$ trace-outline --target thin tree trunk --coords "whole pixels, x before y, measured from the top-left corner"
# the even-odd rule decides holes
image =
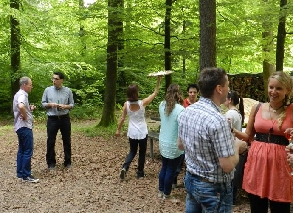
[[[280,0],[280,12],[277,38],[276,57],[276,70],[279,71],[283,71],[284,55],[284,49],[286,34],[286,28],[285,30],[286,22],[286,9],[283,8],[287,5],[287,0]]]
[[[116,94],[117,69],[117,59],[118,37],[118,28],[119,26],[117,21],[118,17],[117,11],[118,11],[119,0],[108,0],[108,33],[107,56],[107,62],[106,81],[106,85],[104,100],[104,104],[102,116],[99,126],[107,127],[115,122],[115,116]]]
[[[86,19],[85,16],[81,15],[79,20],[80,24],[80,28],[79,33],[80,39],[82,46],[81,52],[81,56],[85,56],[86,52],[86,47],[87,49],[86,45],[85,36],[86,32],[84,28],[83,21]],[[84,14],[83,13],[85,7],[84,4],[84,0],[79,0],[79,6],[80,14]]]
[[[120,16],[119,15],[118,22],[118,54],[118,76],[119,74],[118,81],[119,89],[122,88],[126,87],[126,80],[124,70],[124,53],[123,55],[124,47],[124,31],[123,18]],[[122,14],[124,10],[124,0],[120,0],[120,7],[119,7],[121,11],[120,14]]]
[[[170,42],[171,36],[171,25],[170,27],[171,19],[171,14],[172,4],[172,0],[166,0],[166,5],[165,24],[165,40],[164,44],[165,52],[165,70],[171,70],[171,40]],[[169,85],[170,85],[172,81],[172,77],[171,75],[167,75],[165,78],[165,89],[166,91]]]
[[[18,72],[20,68],[20,47],[21,43],[20,38],[20,26],[19,22],[16,17],[15,18],[12,14],[10,18],[11,36],[11,82],[11,98],[13,99],[15,93],[18,91],[19,87],[19,81],[20,75],[19,77]],[[19,10],[19,0],[10,0],[10,8]]]
[[[200,70],[201,70],[206,67],[216,67],[216,0],[200,0],[199,2],[200,18]]]
[[[185,77],[186,69],[186,62],[185,55],[183,55],[182,64],[182,77],[185,78],[186,76]],[[183,20],[183,33],[185,33],[186,29],[186,22],[187,21]]]
[[[274,49],[273,38],[274,40],[272,29],[274,28],[273,27],[272,23],[268,20],[269,21],[265,21],[262,23],[263,31],[262,35],[263,43],[263,48],[262,46],[263,54],[263,71],[264,91],[265,96],[267,99],[268,80],[269,76],[275,71],[275,68],[272,61],[273,60],[272,57],[274,54]],[[268,3],[268,0],[263,0],[265,5]],[[268,8],[267,10],[271,9],[270,8],[270,5],[268,5],[264,8]]]

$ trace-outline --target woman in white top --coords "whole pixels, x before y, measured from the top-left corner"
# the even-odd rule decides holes
[[[239,131],[242,131],[242,126],[244,122],[244,117],[245,119],[243,100],[238,94],[236,91],[231,90],[231,91],[228,92],[228,95],[225,103],[223,104],[229,109],[226,113],[225,115],[229,120],[231,124],[231,126]],[[238,108],[237,106],[238,104]]]
[[[239,131],[242,131],[242,126],[244,122],[244,117],[245,119],[243,100],[238,94],[236,91],[231,90],[228,93],[226,101],[224,104],[229,109],[225,114],[225,116],[229,121],[231,125],[231,129],[235,128]],[[235,204],[237,196],[238,188],[242,188],[243,173],[244,168],[239,168],[239,163],[235,168],[236,170],[234,174],[234,178],[233,183],[234,183],[233,194],[233,203]],[[247,155],[241,155],[239,156],[240,160],[238,161],[246,161]]]
[[[160,75],[157,80],[157,83],[154,91],[151,95],[146,98],[142,100],[138,100],[138,86],[135,84],[131,84],[127,89],[127,101],[124,103],[123,110],[118,126],[116,133],[116,136],[120,136],[121,128],[127,115],[129,116],[129,120],[128,131],[127,135],[129,139],[130,149],[129,154],[127,155],[120,174],[120,178],[124,179],[131,163],[137,153],[138,145],[139,147],[139,152],[138,165],[137,178],[141,178],[144,177],[144,171],[145,157],[147,145],[147,137],[148,133],[147,126],[145,119],[145,108],[156,96],[159,90],[160,81],[162,77]]]

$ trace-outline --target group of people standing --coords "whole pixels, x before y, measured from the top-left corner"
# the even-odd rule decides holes
[[[165,199],[170,198],[172,187],[182,166],[181,162],[185,157],[186,171],[184,182],[186,193],[186,212],[232,212],[233,204],[233,186],[234,172],[239,160],[239,155],[247,150],[248,144],[250,147],[244,171],[242,186],[236,186],[243,188],[248,194],[252,213],[267,213],[269,208],[271,213],[290,213],[290,204],[293,200],[293,154],[290,153],[293,149],[289,144],[289,139],[293,139],[293,105],[291,101],[293,90],[293,80],[289,75],[283,72],[275,72],[268,78],[268,102],[259,104],[252,107],[246,129],[242,132],[244,116],[243,99],[234,91],[229,91],[229,81],[226,71],[220,68],[206,68],[201,71],[197,85],[188,85],[188,98],[184,100],[179,84],[171,84],[167,89],[165,97],[158,107],[161,122],[159,140],[159,147],[161,155],[162,164],[159,174],[158,197]],[[71,168],[71,126],[69,112],[74,106],[72,91],[67,87],[63,86],[64,74],[60,72],[55,72],[52,79],[53,85],[45,89],[42,98],[42,105],[47,111],[47,146],[46,161],[49,169],[54,169],[56,165],[55,146],[56,136],[59,129],[62,135],[64,151],[64,160],[63,164],[65,168]],[[142,100],[138,99],[138,86],[134,83],[127,88],[127,100],[124,104],[121,118],[116,133],[118,137],[121,133],[121,129],[127,115],[129,116],[128,134],[130,149],[120,172],[120,178],[124,179],[132,161],[139,150],[137,177],[142,179],[145,175],[144,171],[148,132],[145,116],[145,107],[152,102],[158,93],[162,76],[159,76],[153,94]],[[17,155],[17,165],[16,169],[17,177],[24,181],[34,183],[40,181],[31,174],[31,159],[33,152],[33,111],[36,105],[29,105],[28,94],[33,89],[32,80],[28,77],[22,77],[19,82],[20,88],[14,97],[13,104],[14,118],[14,128],[17,134],[19,143]],[[225,104],[229,110],[223,116],[220,105]],[[199,92],[200,98],[196,100]]]
[[[165,199],[169,199],[172,189],[172,184],[176,178],[176,171],[183,156],[185,157],[186,171],[184,182],[186,190],[186,213],[217,212],[232,212],[233,206],[233,192],[242,187],[248,194],[252,213],[267,213],[269,208],[272,213],[283,212],[290,213],[290,204],[293,200],[293,176],[291,172],[293,168],[293,154],[290,154],[290,150],[288,138],[293,136],[293,105],[290,101],[293,93],[293,82],[291,77],[283,72],[275,72],[268,79],[268,96],[269,102],[258,104],[252,107],[248,123],[245,132],[241,132],[244,119],[244,112],[243,99],[234,91],[229,91],[229,81],[226,71],[220,68],[205,68],[200,72],[198,86],[193,93],[200,93],[200,99],[195,101],[184,100],[179,85],[173,83],[167,88],[165,99],[159,105],[159,110],[161,122],[159,140],[159,145],[162,161],[162,166],[159,173],[158,196]],[[138,146],[140,146],[139,157],[138,177],[142,177],[146,152],[147,130],[144,114],[145,106],[150,103],[158,92],[161,77],[159,76],[155,90],[148,102],[138,100],[138,89],[136,85],[135,98],[131,98],[131,92],[127,91],[127,100],[124,105],[122,116],[117,129],[116,135],[120,135],[120,131],[126,116],[129,115],[129,123],[128,134],[130,146],[130,151],[122,167],[120,178],[124,179],[130,164],[136,154]],[[247,151],[249,145],[247,161],[245,165],[242,185],[233,186],[234,173],[239,161],[239,155]],[[221,103],[228,107],[228,111],[223,115],[220,107]],[[140,137],[133,137],[140,133]]]
[[[67,87],[63,86],[63,82],[65,77],[62,72],[55,72],[52,77],[53,85],[46,88],[43,94],[41,104],[47,111],[48,120],[47,121],[47,146],[46,161],[49,169],[54,169],[56,164],[55,143],[58,130],[60,130],[62,136],[64,152],[64,168],[71,168],[71,124],[69,115],[69,111],[73,108],[74,104],[72,91]],[[36,107],[34,104],[29,104],[28,95],[31,91],[33,87],[32,80],[27,76],[20,78],[19,83],[20,87],[19,91],[15,94],[13,102],[14,120],[14,129],[17,134],[18,138],[17,167],[16,166],[17,177],[26,182],[37,183],[40,179],[33,177],[31,170],[31,158],[33,154],[33,117],[32,113]]]

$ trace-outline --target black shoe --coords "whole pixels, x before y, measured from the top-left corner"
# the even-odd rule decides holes
[[[49,171],[50,170],[54,170],[55,169],[55,165],[51,164],[49,165],[48,166]]]
[[[30,176],[29,176],[25,178],[23,178],[23,182],[37,183],[39,182],[39,179],[34,178],[31,174]]]
[[[145,177],[145,175],[143,171],[138,171],[137,174],[137,178],[140,179]]]
[[[71,168],[71,164],[69,164],[65,165],[66,170],[67,169],[70,169]]]
[[[123,168],[120,173],[120,179],[124,180],[123,179],[125,178],[126,174],[126,170],[127,169]]]

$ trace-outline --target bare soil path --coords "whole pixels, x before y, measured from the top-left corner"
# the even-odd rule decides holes
[[[45,162],[46,142],[46,128],[43,122],[35,124],[34,133],[34,155],[32,161],[32,170],[34,175],[41,180],[38,184],[26,183],[22,183],[16,176],[15,168],[16,162],[17,142],[17,138],[12,126],[4,125],[0,125],[0,175],[1,179],[0,196],[0,212],[18,213],[27,212],[36,212],[40,213],[53,212],[58,213],[71,212],[151,212],[155,213],[162,212],[184,212],[185,206],[185,193],[184,188],[177,188],[172,192],[173,198],[166,201],[157,198],[158,176],[160,165],[160,159],[157,142],[154,145],[154,160],[147,156],[145,169],[146,177],[143,179],[136,179],[136,175],[137,158],[135,158],[125,180],[120,182],[119,174],[122,164],[129,148],[126,137],[118,138],[113,137],[106,139],[102,137],[87,137],[76,129],[88,126],[95,125],[96,121],[80,121],[78,122],[73,122],[72,139],[72,168],[68,169],[64,169],[62,165],[63,161],[63,151],[60,133],[58,133],[56,145],[57,166],[54,171],[49,171]],[[247,200],[243,199],[239,204],[235,206],[234,212],[249,212]],[[183,173],[179,178],[183,179]]]

